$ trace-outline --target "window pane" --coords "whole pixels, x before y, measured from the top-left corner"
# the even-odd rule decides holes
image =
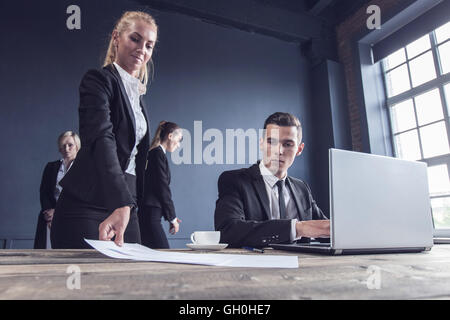
[[[439,54],[439,58],[441,66],[441,70],[442,74],[446,74],[446,73],[450,72],[450,41],[444,44],[439,46],[438,48]]]
[[[409,62],[410,66],[412,84],[414,88],[415,87],[428,81],[436,78],[436,74],[434,64],[433,57],[431,52],[428,52],[414,59]]]
[[[394,133],[404,131],[416,127],[416,121],[413,107],[413,103],[411,99],[410,99],[397,104],[392,106],[391,111],[392,122]]]
[[[435,199],[431,199],[431,203],[433,215],[433,219],[434,223],[436,229],[446,229],[450,228],[450,198],[439,198]]]
[[[419,125],[423,125],[438,120],[443,119],[443,113],[440,95],[438,88],[433,90],[425,93],[415,97],[415,101],[418,121]]]
[[[429,35],[428,34],[406,46],[406,49],[409,60],[410,59],[427,50],[431,47]]]
[[[395,140],[398,157],[409,160],[417,160],[421,158],[419,143],[417,130],[413,130],[396,136],[395,135]]]
[[[388,56],[385,60],[385,70],[388,70],[393,68],[406,61],[406,57],[404,48],[401,48],[401,49],[395,52]]]
[[[429,125],[420,129],[421,139],[424,158],[428,158],[449,153],[449,146],[448,141],[447,134],[444,122],[440,122],[435,124]]]
[[[450,193],[450,183],[448,173],[447,164],[432,166],[427,168],[428,172],[429,191],[431,196],[445,195]]]
[[[435,34],[437,42],[438,43],[440,43],[444,41],[449,38],[450,38],[450,22],[447,23],[435,30]]]
[[[386,76],[388,92],[388,97],[394,96],[403,92],[410,89],[410,84],[408,74],[407,66],[405,64],[387,73]]]

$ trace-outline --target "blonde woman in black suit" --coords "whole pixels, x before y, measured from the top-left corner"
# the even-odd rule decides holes
[[[71,131],[66,131],[59,136],[57,141],[58,145],[58,149],[62,157],[61,159],[56,161],[47,163],[42,178],[40,188],[40,197],[41,209],[38,220],[35,237],[34,246],[35,249],[51,249],[50,234],[51,225],[55,209],[56,203],[60,195],[62,189],[59,183],[60,181],[69,170],[77,154],[81,147],[81,142],[79,136],[75,133]]]
[[[179,224],[181,220],[177,218],[171,194],[170,185],[171,176],[168,162],[166,152],[173,152],[178,148],[183,137],[181,128],[176,123],[163,121],[159,125],[152,143],[150,151],[148,155],[145,177],[143,205],[141,205],[138,213],[140,225],[142,244],[151,248],[169,248],[169,244],[161,223],[161,217],[169,222],[169,233],[176,234],[179,230]]]
[[[124,13],[115,26],[111,36],[109,46],[102,69],[89,70],[84,76],[80,84],[79,131],[83,146],[69,171],[60,183],[63,190],[57,203],[51,229],[51,239],[53,248],[89,248],[83,238],[106,240],[113,240],[119,247],[125,242],[140,243],[140,234],[136,208],[139,199],[142,195],[145,164],[150,143],[148,128],[148,118],[142,97],[146,90],[149,72],[152,67],[151,57],[157,38],[158,28],[153,18],[145,12],[132,11]]]

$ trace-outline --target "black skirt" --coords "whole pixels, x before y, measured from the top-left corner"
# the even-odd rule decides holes
[[[141,240],[143,245],[150,248],[155,249],[169,249],[170,247],[165,233],[161,222],[163,215],[161,208],[146,206],[144,206],[139,209],[138,215],[141,233]]]
[[[99,207],[72,197],[70,194],[65,193],[64,188],[57,202],[51,228],[51,244],[53,249],[93,249],[84,240],[84,238],[88,239],[99,240],[99,225],[112,213],[105,208]],[[139,225],[136,208],[133,208],[130,215],[130,219],[124,234],[124,242],[131,243],[141,243]],[[126,180],[130,191],[136,200],[136,177],[129,174],[125,174]]]

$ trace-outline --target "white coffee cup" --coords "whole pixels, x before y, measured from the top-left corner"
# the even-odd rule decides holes
[[[197,244],[218,244],[220,240],[220,231],[197,231],[191,234],[191,239],[192,243]]]

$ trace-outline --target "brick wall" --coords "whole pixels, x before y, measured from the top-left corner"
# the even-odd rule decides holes
[[[354,62],[356,58],[352,51],[355,43],[353,42],[356,36],[362,34],[363,29],[367,28],[366,24],[367,20],[370,15],[366,13],[367,7],[371,5],[376,5],[380,7],[381,17],[381,23],[384,23],[383,17],[389,12],[396,11],[403,7],[409,1],[405,0],[374,0],[369,2],[358,10],[344,21],[336,27],[337,43],[339,61],[344,67],[346,82],[348,102],[348,108],[351,130],[352,146],[354,151],[362,151],[361,128],[360,115],[358,103],[358,89],[357,85],[358,69]]]

